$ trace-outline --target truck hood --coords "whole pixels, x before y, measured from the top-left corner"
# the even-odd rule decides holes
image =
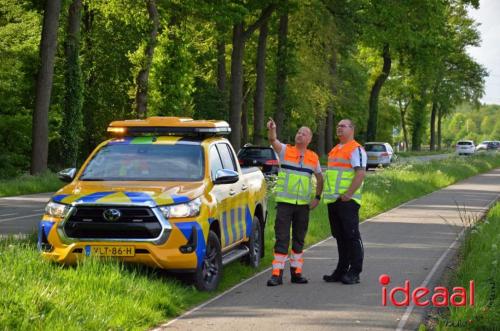
[[[151,206],[156,206],[183,203],[194,199],[202,195],[206,186],[203,181],[197,182],[117,182],[105,182],[77,181],[79,182],[69,184],[60,190],[52,197],[52,201],[66,204],[77,203],[118,204],[147,204]]]

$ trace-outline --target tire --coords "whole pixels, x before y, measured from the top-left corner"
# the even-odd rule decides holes
[[[246,257],[245,262],[249,265],[254,268],[258,268],[259,267],[262,254],[263,242],[260,220],[254,216],[252,224],[252,231],[249,242],[246,244],[249,249],[249,253]]]
[[[205,255],[201,264],[197,267],[194,278],[194,282],[197,289],[201,291],[212,291],[217,288],[222,276],[222,258],[220,241],[214,231],[210,231],[207,239]]]

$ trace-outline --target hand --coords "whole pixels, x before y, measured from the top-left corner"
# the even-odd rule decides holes
[[[341,201],[346,202],[351,200],[352,199],[352,195],[348,194],[343,194],[340,196],[341,200]]]
[[[274,130],[276,129],[276,125],[273,119],[271,118],[269,118],[269,120],[267,124],[267,128],[270,130]]]
[[[319,200],[317,199],[313,199],[309,205],[309,209],[311,210],[315,208],[316,208],[319,203]]]

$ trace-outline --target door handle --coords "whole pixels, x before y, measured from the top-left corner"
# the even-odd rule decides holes
[[[235,195],[237,193],[232,189],[230,189],[229,194],[231,196]]]
[[[248,186],[244,184],[243,184],[241,188],[243,190],[249,189],[248,188]]]

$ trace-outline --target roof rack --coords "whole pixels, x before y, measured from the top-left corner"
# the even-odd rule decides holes
[[[226,135],[230,133],[231,129],[226,121],[208,120],[193,120],[192,118],[178,117],[149,117],[142,120],[131,120],[115,121],[111,122],[107,129],[108,132],[116,136],[156,135]]]

